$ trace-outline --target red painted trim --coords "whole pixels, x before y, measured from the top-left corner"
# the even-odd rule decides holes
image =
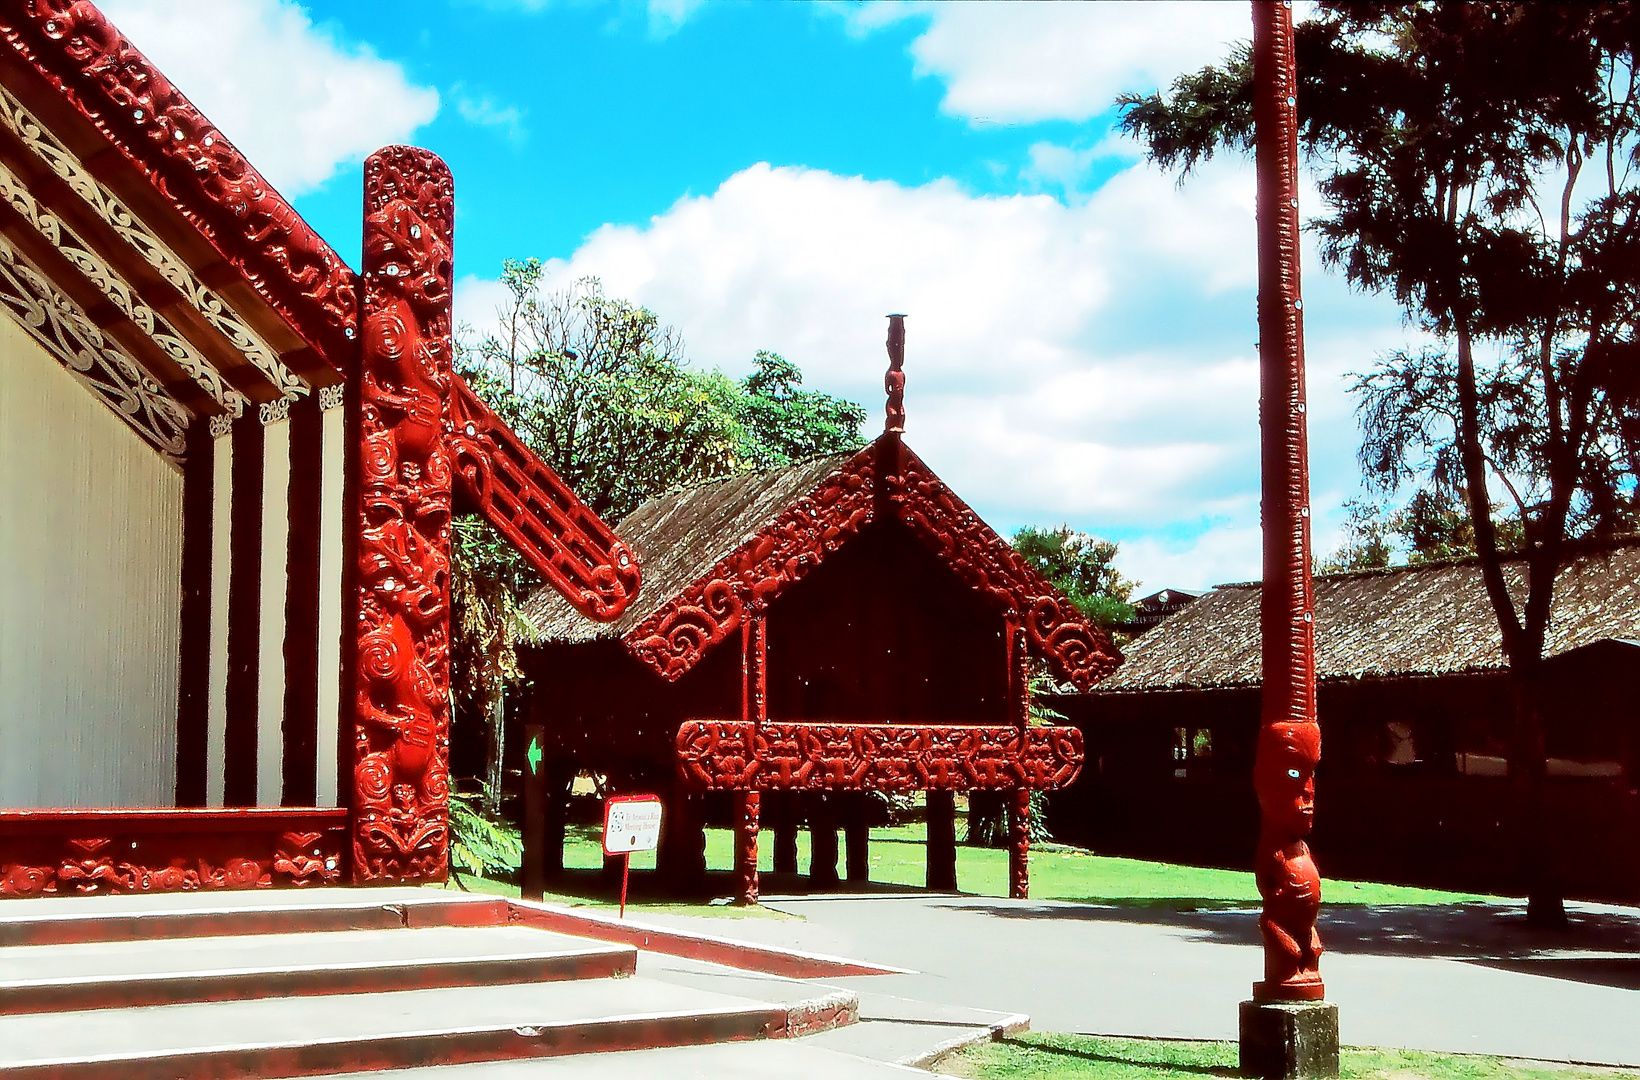
[[[261,612],[262,499],[265,464],[265,431],[256,416],[248,412],[232,426],[232,470],[229,597],[227,656],[224,802],[230,806],[252,806],[256,804]]]
[[[344,869],[347,811],[327,808],[248,808],[232,810],[187,809],[27,810],[0,812],[0,897],[212,890],[329,884],[339,881]]]
[[[741,721],[693,720],[681,725],[676,739],[678,776],[690,790],[837,790],[870,789],[885,791],[1050,789],[1068,786],[1079,774],[1084,757],[1082,732],[1070,726],[1033,726],[1022,731],[1012,726],[767,722],[760,727]]]
[[[211,624],[212,541],[214,513],[214,454],[208,419],[199,417],[189,426],[187,455],[184,467],[180,627],[175,801],[179,807],[204,806],[207,800],[209,680]]]
[[[853,960],[753,944],[645,924],[640,921],[617,919],[581,909],[576,911],[519,901],[509,901],[509,919],[514,923],[577,936],[631,945],[643,950],[709,962],[739,969],[801,979],[909,973],[904,969],[879,966]]]
[[[444,879],[448,869],[450,573],[452,466],[447,437],[450,398],[453,181],[446,165],[431,152],[395,145],[370,156],[365,163],[364,286],[360,376],[359,487],[350,527],[356,531],[356,626],[352,734],[353,873],[355,883]]]
[[[21,0],[0,13],[0,38],[69,102],[152,185],[157,195],[191,224],[327,363],[340,370],[353,351],[357,293],[355,275],[244,157],[114,25],[90,3],[61,0]]]
[[[894,433],[887,433],[848,461],[777,518],[624,636],[626,648],[665,678],[675,682],[711,649],[741,627],[747,606],[766,606],[887,510],[1003,617],[1020,620],[1038,654],[1046,659],[1057,676],[1085,690],[1113,672],[1122,657],[1106,633],[1093,624],[954,494]]]
[[[613,620],[623,613],[640,588],[640,571],[636,555],[460,378],[452,373],[448,432],[458,494],[508,539],[524,558],[583,615],[599,621]]]

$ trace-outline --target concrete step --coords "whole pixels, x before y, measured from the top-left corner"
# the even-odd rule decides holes
[[[145,939],[375,930],[437,926],[496,926],[508,922],[507,905],[504,899],[430,889],[395,887],[391,888],[332,888],[179,894],[48,897],[0,900],[0,946],[57,944]]]
[[[536,984],[407,990],[380,993],[280,998],[0,1016],[0,1075],[12,1080],[195,1080],[260,1077],[289,1077],[723,1042],[798,1034],[851,1020],[858,1010],[854,999],[782,1003],[753,1001],[633,977]]]
[[[934,1075],[917,1068],[871,1060],[815,1046],[807,1038],[731,1044],[686,1046],[579,1055],[542,1060],[492,1062],[337,1075],[329,1080],[600,1080],[869,1080],[911,1080]]]
[[[496,985],[627,976],[634,972],[637,949],[530,929],[502,926],[477,928],[455,927],[103,942],[0,948],[0,1014],[113,1008],[282,996],[377,992],[442,987]]]

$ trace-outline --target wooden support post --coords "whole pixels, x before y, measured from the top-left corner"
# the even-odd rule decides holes
[[[738,791],[734,793],[735,805],[735,903],[744,906],[756,905],[759,895],[758,865],[758,846],[760,793],[755,791]]]
[[[522,865],[521,898],[538,901],[543,898],[547,841],[547,813],[548,793],[547,771],[543,757],[544,727],[540,725],[527,725],[525,729],[526,739],[526,764],[523,780]],[[560,866],[562,834],[560,827]]]
[[[661,845],[657,866],[668,885],[679,892],[694,892],[702,887],[706,878],[705,837],[703,823],[703,796],[677,786],[666,804],[662,825]]]
[[[1028,858],[1029,848],[1030,790],[1026,788],[1016,788],[1009,793],[1009,866],[1010,898],[1022,900],[1028,898],[1029,882]]]
[[[837,796],[832,793],[822,793],[815,796],[811,804],[810,823],[811,840],[810,881],[811,888],[821,890],[835,888],[839,881],[837,863],[839,853],[838,846]]]
[[[555,759],[542,767],[547,774],[543,846],[540,864],[544,875],[548,877],[561,876],[564,869],[564,847],[567,819],[567,802],[576,772],[573,763]],[[526,741],[526,751],[530,744]]]
[[[793,874],[798,873],[798,847],[799,795],[792,792],[784,792],[775,796],[771,809],[778,806],[778,815],[772,822],[774,832],[773,869],[774,873]]]
[[[954,793],[943,790],[931,790],[926,793],[927,844],[926,849],[926,885],[928,889],[957,892],[957,885]]]
[[[869,843],[869,828],[867,820],[867,808],[864,794],[851,793],[845,813],[844,826],[846,845],[846,880],[852,884],[863,884],[869,882],[870,876]]]

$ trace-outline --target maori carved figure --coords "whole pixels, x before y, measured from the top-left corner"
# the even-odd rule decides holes
[[[695,720],[681,724],[677,739],[678,776],[690,790],[841,790],[876,789],[894,793],[917,790],[1043,790],[1066,786],[1078,776],[1084,757],[1081,732],[1072,727],[1034,726],[1022,733],[1015,726],[947,726],[765,722],[761,727],[741,721]]]
[[[450,298],[453,195],[449,171],[433,154],[407,147],[389,147],[366,160],[363,338],[361,356],[358,584],[353,870],[356,881],[441,879],[445,873],[448,836],[449,567],[452,472],[444,428],[451,381]]]
[[[1121,663],[1121,654],[1104,632],[1085,620],[1069,601],[1061,596],[1005,543],[908,448],[904,448],[900,472],[887,480],[898,517],[916,534],[969,586],[986,598],[1006,618],[1020,618],[1032,643],[1059,666],[1068,680],[1084,691],[1111,673]]]
[[[598,620],[617,619],[638,592],[640,576],[637,560],[629,548],[473,392],[459,376],[452,376],[454,392],[450,402],[450,438],[458,489],[580,613]]]
[[[656,612],[627,635],[634,654],[671,682],[679,678],[711,648],[739,629],[745,609],[754,602],[761,603],[787,585],[803,577],[872,520],[872,447],[854,456],[810,494],[794,504],[750,542],[724,558],[694,586]]]
[[[316,327],[318,340],[309,341],[335,364],[348,354],[357,316],[355,275],[227,139],[92,4],[83,0],[23,0],[0,17],[0,37],[72,102],[251,283],[296,328]]]
[[[734,839],[735,843],[736,903],[743,905],[755,905],[759,899],[758,864],[758,841],[760,829],[760,793],[756,791],[740,791],[735,794],[735,822]]]
[[[1028,789],[1021,788],[1010,792],[1008,814],[1010,855],[1009,860],[1010,897],[1014,899],[1027,899],[1029,888],[1029,869],[1028,865],[1029,841],[1030,793]]]
[[[318,825],[316,830],[258,832],[254,827],[227,831],[175,831],[174,825],[155,831],[145,831],[141,822],[127,823],[132,831],[106,828],[119,823],[101,821],[107,835],[76,835],[55,822],[49,829],[5,837],[4,853],[0,855],[0,897],[121,894],[337,884],[343,875],[340,866],[346,831],[340,826]]]
[[[1306,842],[1314,813],[1314,772],[1321,752],[1316,706],[1302,316],[1299,286],[1296,83],[1290,6],[1270,2],[1254,4],[1254,110],[1258,188],[1261,459],[1264,543],[1261,601],[1262,677],[1261,729],[1253,774],[1263,819],[1255,866],[1264,905],[1260,923],[1265,945],[1265,979],[1254,986],[1254,999],[1265,1001],[1319,1000],[1325,995],[1318,967],[1321,945],[1314,925],[1320,902],[1320,879]]]
[[[1320,733],[1318,725],[1285,723],[1265,726],[1260,733],[1254,779],[1261,810],[1261,833],[1255,859],[1256,879],[1264,904],[1259,923],[1265,949],[1265,979],[1254,986],[1256,1000],[1318,1000],[1324,996],[1318,961],[1323,948],[1315,926],[1320,903],[1320,877],[1305,840],[1312,827],[1314,806],[1314,771],[1320,756]]]
[[[890,366],[885,376],[886,403],[885,433],[903,433],[905,426],[904,390],[906,378],[903,369],[905,340],[904,315],[895,314],[888,317],[890,321],[887,342]]]

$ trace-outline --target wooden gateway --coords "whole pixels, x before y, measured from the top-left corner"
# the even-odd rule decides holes
[[[701,796],[709,791],[733,793],[738,899],[756,901],[758,833],[765,805],[776,835],[775,870],[795,871],[797,813],[811,821],[811,876],[824,885],[836,880],[838,818],[847,832],[849,879],[867,877],[866,832],[855,795],[870,792],[928,792],[928,885],[955,889],[954,793],[1007,791],[1010,805],[1012,895],[1026,896],[1029,792],[1069,784],[1082,765],[1082,741],[1075,729],[1028,723],[1029,657],[1041,657],[1057,680],[1087,689],[1114,670],[1121,658],[1111,641],[976,515],[903,443],[903,322],[893,315],[889,336],[888,420],[882,435],[861,451],[701,485],[647,502],[618,525],[617,535],[645,561],[645,592],[619,619],[597,625],[547,591],[526,608],[541,636],[524,661],[533,681],[531,720],[543,728],[548,768],[560,793],[579,768],[607,774],[616,788],[659,790],[669,802],[661,856],[662,873],[684,878],[704,872]]]
[[[638,589],[638,568],[630,553],[451,371],[452,178],[431,152],[391,146],[366,160],[362,272],[351,270],[198,110],[89,2],[14,0],[0,12],[0,309],[0,627],[0,896],[442,879],[448,862],[449,517],[463,508],[483,513],[576,609],[593,619],[616,617]]]

